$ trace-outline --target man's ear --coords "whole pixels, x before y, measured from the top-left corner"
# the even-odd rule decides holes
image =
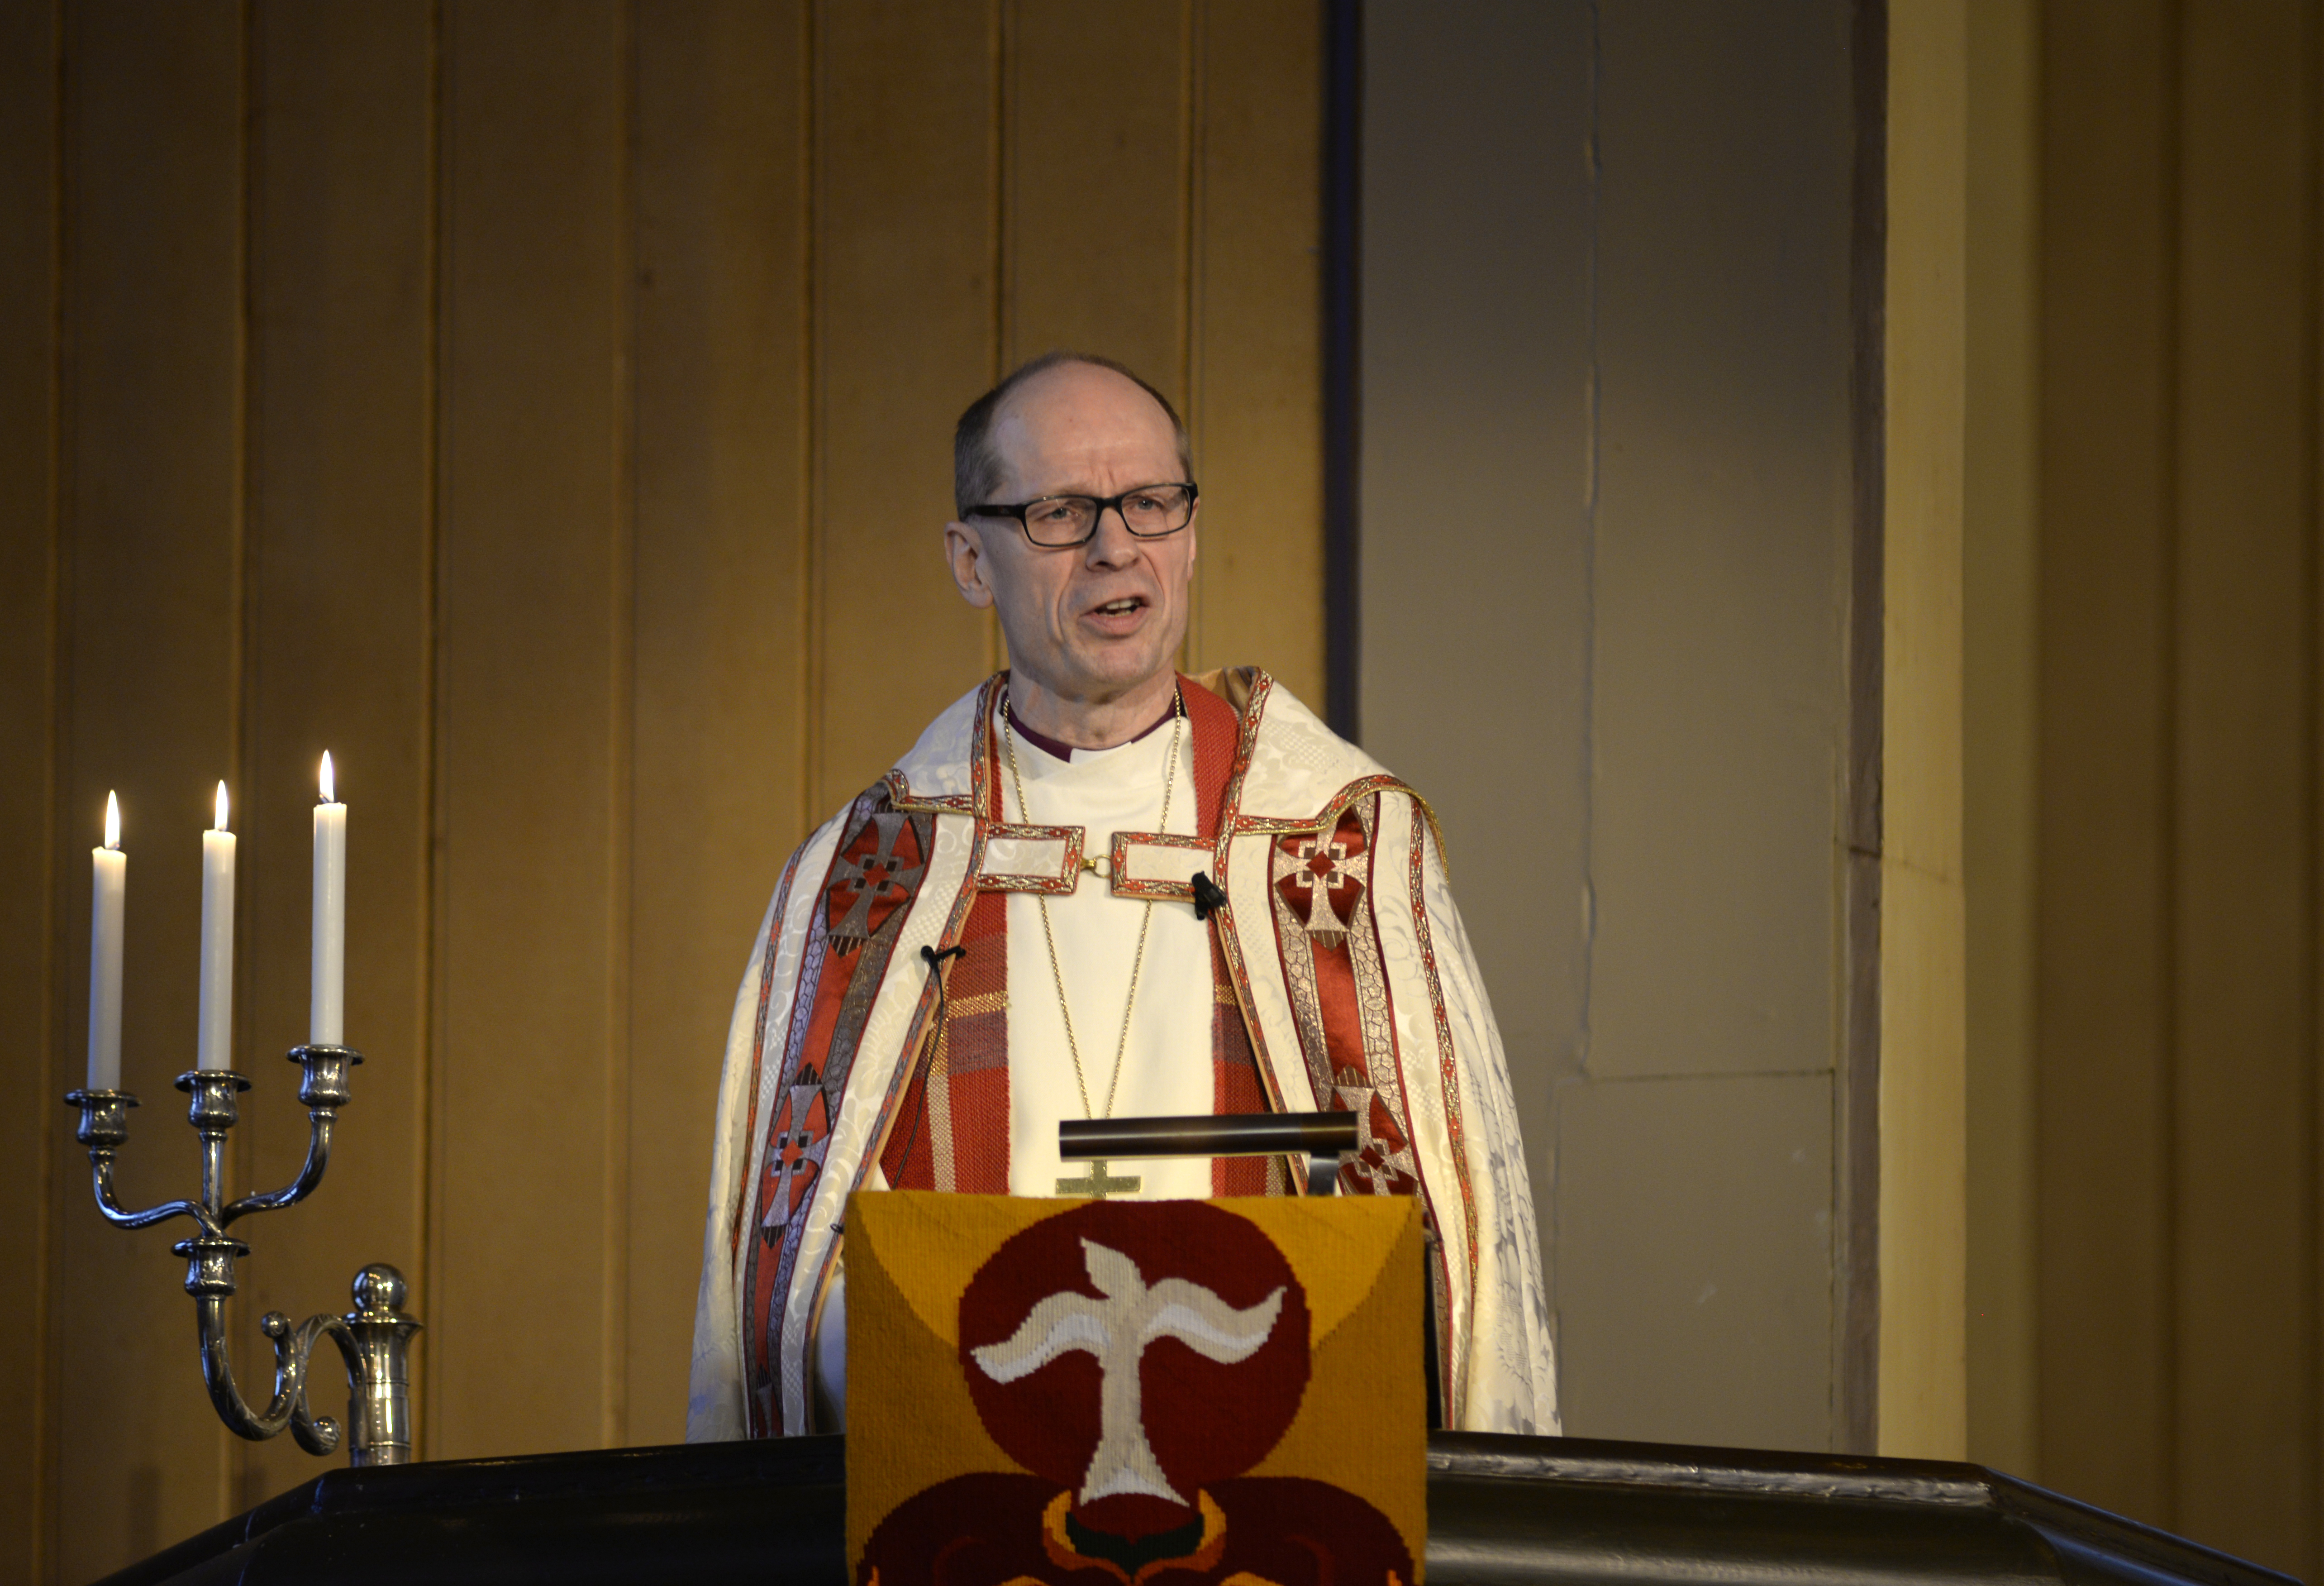
[[[985,558],[979,530],[957,519],[946,524],[944,534],[945,552],[948,567],[964,598],[974,608],[990,608],[994,603],[994,594],[985,577]]]

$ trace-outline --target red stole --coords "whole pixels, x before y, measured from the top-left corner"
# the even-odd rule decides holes
[[[881,1168],[890,1187],[998,1194],[1008,1192],[1010,1120],[1007,1049],[1007,892],[986,889],[972,904],[958,943],[967,951],[945,968],[945,1015],[921,1050],[881,1155]],[[1250,1038],[1214,929],[1212,935],[1213,1111],[1222,1115],[1268,1111]],[[1184,676],[1179,684],[1193,741],[1199,837],[1214,843],[1241,727],[1228,701]],[[1234,1157],[1213,1163],[1213,1192],[1222,1196],[1281,1192],[1268,1159]],[[988,747],[986,787],[1001,785],[997,743]]]

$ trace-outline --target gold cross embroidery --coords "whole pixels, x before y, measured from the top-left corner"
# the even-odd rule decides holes
[[[1107,1162],[1093,1159],[1089,1164],[1087,1176],[1083,1178],[1058,1178],[1055,1183],[1057,1194],[1101,1199],[1116,1192],[1136,1192],[1142,1185],[1142,1175],[1109,1176]]]

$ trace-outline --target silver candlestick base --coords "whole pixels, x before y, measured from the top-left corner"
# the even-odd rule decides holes
[[[97,1203],[106,1221],[136,1229],[183,1216],[195,1222],[196,1233],[171,1247],[189,1264],[185,1287],[195,1300],[202,1369],[212,1402],[227,1427],[246,1439],[268,1440],[288,1428],[300,1446],[314,1454],[329,1455],[341,1442],[338,1424],[309,1410],[309,1363],[315,1343],[328,1335],[343,1357],[350,1383],[346,1445],[352,1465],[405,1463],[412,1457],[408,1360],[410,1339],[422,1324],[401,1311],[408,1285],[396,1267],[377,1262],[360,1268],[352,1285],[355,1309],[341,1316],[319,1312],[293,1327],[282,1313],[269,1312],[259,1322],[276,1355],[273,1396],[263,1412],[251,1409],[235,1384],[225,1331],[224,1303],[235,1291],[235,1262],[250,1248],[225,1230],[243,1216],[293,1205],[315,1191],[327,1167],[336,1111],[348,1103],[347,1071],[363,1058],[346,1047],[307,1045],[287,1054],[303,1069],[299,1098],[309,1112],[311,1138],[298,1178],[281,1191],[224,1200],[225,1140],[238,1117],[237,1097],[251,1082],[230,1070],[202,1070],[180,1076],[176,1086],[189,1096],[189,1118],[201,1140],[199,1198],[175,1200],[135,1212],[122,1210],[115,1195],[114,1157],[127,1137],[126,1114],[138,1099],[124,1090],[76,1090],[64,1099],[82,1112],[75,1137],[89,1151]]]

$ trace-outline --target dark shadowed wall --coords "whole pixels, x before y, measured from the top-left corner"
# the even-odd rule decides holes
[[[1861,598],[1855,482],[1880,450],[1854,408],[1858,42],[1854,5],[1381,3],[1369,8],[1365,221],[1362,729],[1367,748],[1426,788],[1443,813],[1455,879],[1509,1053],[1554,1285],[1566,1429],[1577,1434],[1798,1448],[1870,1447],[1869,1359],[1848,1371],[1846,1075],[1875,1061],[1846,988],[1852,737],[1880,701],[1851,685],[1851,615]],[[1877,556],[1868,595],[1877,657]]]

